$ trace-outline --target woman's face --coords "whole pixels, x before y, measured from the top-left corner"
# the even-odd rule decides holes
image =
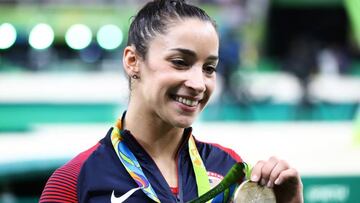
[[[151,114],[154,118],[171,125],[171,126],[184,128],[190,126],[196,117],[202,110],[205,106],[214,90],[216,81],[216,67],[218,60],[218,56],[219,40],[215,29],[210,22],[206,22],[196,19],[187,19],[178,21],[168,28],[167,33],[163,35],[159,34],[149,43],[146,59],[139,61],[139,77],[138,84],[134,90],[138,101],[142,103],[142,112]]]

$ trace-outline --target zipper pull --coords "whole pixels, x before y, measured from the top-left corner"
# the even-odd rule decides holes
[[[176,196],[176,202],[178,203],[182,203],[181,199],[178,193]]]

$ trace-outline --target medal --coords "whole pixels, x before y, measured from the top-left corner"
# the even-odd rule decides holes
[[[252,182],[248,180],[246,180],[237,188],[234,194],[234,203],[276,203],[276,200],[274,192],[272,188],[267,187],[259,185],[257,182]]]

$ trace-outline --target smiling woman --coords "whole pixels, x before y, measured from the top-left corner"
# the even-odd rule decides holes
[[[137,54],[135,46],[128,46],[124,52],[124,66],[128,75],[136,75],[140,78],[132,81],[132,91],[127,116],[130,120],[126,123],[131,129],[131,120],[139,121],[140,117],[132,119],[132,116],[141,115],[140,112],[149,112],[149,114],[142,114],[141,119],[154,124],[158,125],[159,129],[172,129],[173,127],[182,128],[190,126],[196,116],[205,106],[215,87],[217,56],[218,48],[218,37],[214,28],[210,22],[204,22],[198,19],[189,18],[179,21],[176,26],[170,27],[166,34],[160,34],[151,40],[148,46],[148,51],[144,57],[141,57]],[[182,134],[181,129],[177,129],[176,137],[180,140]],[[144,134],[144,132],[139,132],[138,134]],[[184,29],[189,31],[184,33]]]
[[[190,126],[205,107],[215,88],[216,78],[216,68],[218,60],[219,39],[214,21],[200,8],[187,4],[181,0],[156,0],[148,3],[139,11],[131,24],[128,36],[128,43],[123,54],[123,66],[129,78],[130,96],[127,110],[101,141],[93,147],[79,155],[59,169],[49,178],[39,202],[124,202],[187,202],[204,194],[221,181],[234,164],[243,160],[233,151],[216,144],[203,143],[195,139]],[[261,161],[253,168],[252,181],[274,189],[279,202],[302,202],[302,186],[298,173],[285,162],[273,157],[266,161]],[[230,202],[237,184],[232,184],[228,189],[214,197],[213,202]],[[243,176],[238,178],[239,182],[243,181]]]

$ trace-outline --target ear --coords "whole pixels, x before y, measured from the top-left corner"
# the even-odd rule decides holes
[[[123,66],[128,76],[130,77],[134,75],[138,75],[140,69],[139,68],[139,62],[140,58],[139,57],[136,53],[135,47],[133,46],[128,46],[124,49],[123,56]]]

